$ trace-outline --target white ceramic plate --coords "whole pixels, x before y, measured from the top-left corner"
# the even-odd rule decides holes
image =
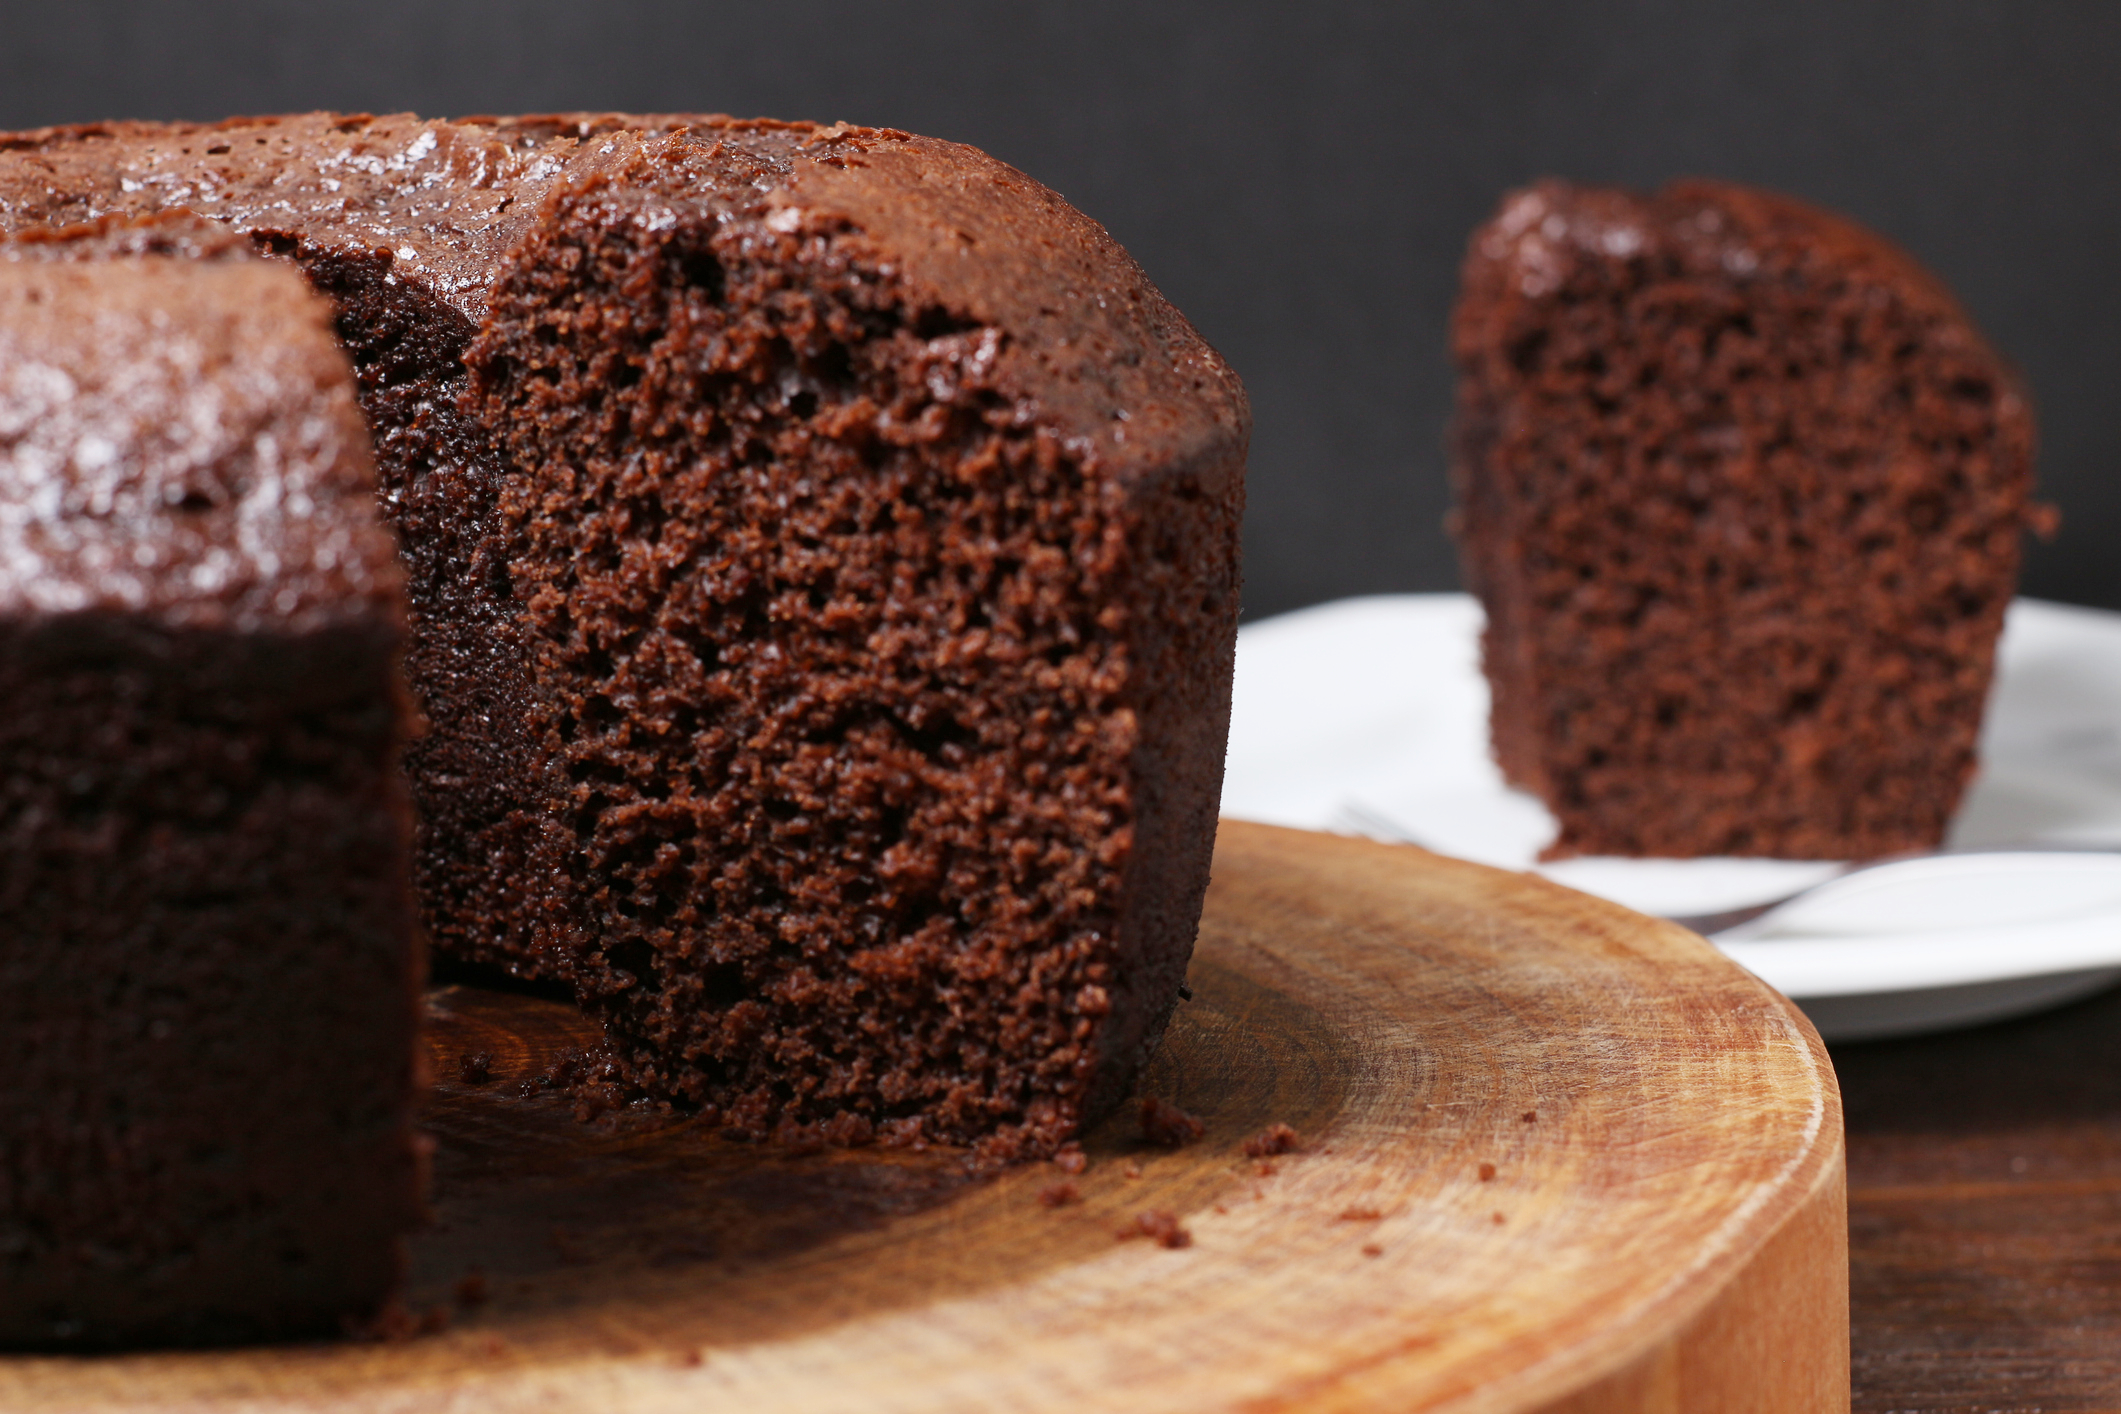
[[[2121,850],[2121,614],[2020,599],[2011,609],[1982,745],[1984,769],[1953,825],[1951,848],[2013,853],[1963,859],[1947,856],[1837,881],[1792,909],[1714,938],[1727,953],[1803,1005],[1829,1040],[1854,1040],[1972,1024],[2057,1004],[2121,980],[2121,854],[2029,854],[2041,850]],[[1554,823],[1537,800],[1505,787],[1486,750],[1487,690],[1476,664],[1480,609],[1467,595],[1406,595],[1344,600],[1253,624],[1242,630],[1223,813],[1270,823],[1413,840],[1441,852],[1509,868],[1534,869],[1558,881],[1658,915],[1703,914],[1755,905],[1836,878],[1838,861],[1581,859],[1537,865]]]

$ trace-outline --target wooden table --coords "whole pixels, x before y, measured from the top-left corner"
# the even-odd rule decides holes
[[[2040,1016],[1943,1036],[1833,1048],[1846,1110],[1851,1238],[1854,1407],[1856,1411],[1987,1412],[2121,1411],[2121,990]]]

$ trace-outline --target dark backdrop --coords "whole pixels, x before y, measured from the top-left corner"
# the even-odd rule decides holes
[[[2062,536],[2032,550],[2025,588],[2050,597],[2121,606],[2121,147],[2121,7],[2108,0],[1582,0],[1414,0],[1383,4],[1217,0],[936,0],[923,4],[670,0],[364,0],[361,5],[158,0],[5,2],[0,28],[0,127],[119,117],[198,117],[314,107],[451,114],[567,108],[701,109],[894,125],[978,144],[1057,188],[1109,227],[1245,376],[1257,415],[1247,536],[1248,612],[1256,616],[1343,594],[1453,586],[1441,444],[1450,391],[1443,330],[1464,237],[1506,188],[1542,173],[1644,185],[1686,172],[1762,182],[1838,208],[1894,236],[1940,272],[2031,382],[2043,419],[2043,491],[2065,511]]]

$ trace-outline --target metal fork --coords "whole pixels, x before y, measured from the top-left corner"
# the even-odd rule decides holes
[[[1901,854],[1890,859],[1849,865],[1827,880],[1759,904],[1711,913],[1690,915],[1656,915],[1701,934],[1707,936],[1755,919],[1820,887],[1825,883],[1876,864],[1891,862],[1922,856]],[[1356,802],[1343,801],[1336,809],[1328,827],[1337,831],[1361,835],[1385,843],[1411,845],[1439,853],[1449,853],[1429,842],[1416,837],[1395,822],[1388,820]]]

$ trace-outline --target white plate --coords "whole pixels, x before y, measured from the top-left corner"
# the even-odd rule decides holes
[[[1343,600],[1256,623],[1241,631],[1224,814],[1290,826],[1410,838],[1445,853],[1542,875],[1651,913],[1696,915],[1761,903],[1835,877],[1837,861],[1580,859],[1537,865],[1554,823],[1537,800],[1505,787],[1486,749],[1487,688],[1476,663],[1480,610],[1466,595],[1406,595]],[[1858,873],[1768,923],[1717,935],[1726,952],[1804,1006],[1829,1039],[1850,1040],[1967,1025],[2057,1004],[2121,979],[2121,855],[2016,856],[1972,860],[1938,857],[1891,881]],[[1956,850],[2121,849],[2121,614],[2021,599],[2011,607],[1982,745],[1983,767],[1948,841]]]

